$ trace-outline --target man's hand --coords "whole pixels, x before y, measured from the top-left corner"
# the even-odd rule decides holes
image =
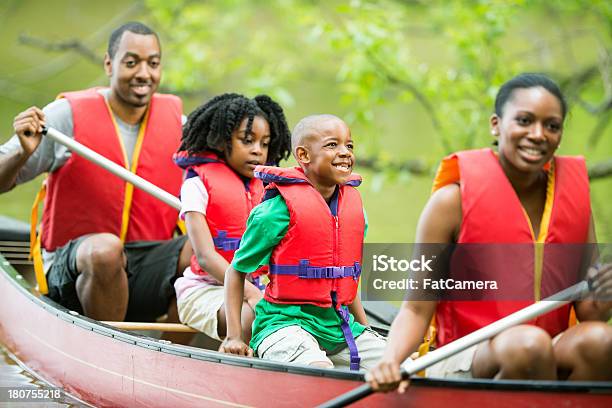
[[[239,338],[226,338],[222,343],[219,349],[219,352],[238,355],[242,356],[253,357],[253,350]]]
[[[42,139],[42,131],[45,124],[45,115],[40,108],[33,106],[17,115],[14,119],[13,126],[15,133],[18,137],[24,152],[25,157],[30,157],[34,151],[38,148]]]
[[[396,361],[383,359],[377,363],[377,365],[368,372],[365,378],[372,387],[374,391],[388,392],[397,388],[399,393],[404,393],[409,384],[409,380],[402,380],[400,366]]]

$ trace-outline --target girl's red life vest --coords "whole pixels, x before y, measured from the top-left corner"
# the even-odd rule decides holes
[[[174,160],[177,165],[186,170],[186,178],[197,176],[201,179],[209,197],[206,212],[206,220],[216,249],[230,264],[235,252],[238,248],[246,227],[246,223],[251,210],[262,201],[263,193],[263,182],[255,178],[246,181],[228,166],[226,162],[217,155],[211,152],[195,154],[189,154],[185,152],[180,152],[174,155]],[[208,275],[200,266],[194,254],[191,259],[191,269],[195,274]],[[264,271],[259,270],[251,276],[255,277]]]
[[[506,246],[494,245],[479,259],[500,259],[492,269],[490,264],[476,266],[490,269],[503,280],[511,279],[523,293],[533,294],[533,300],[539,300],[553,294],[562,283],[574,280],[580,268],[580,258],[572,248],[581,253],[583,245],[546,245],[551,244],[583,244],[587,242],[590,213],[590,197],[586,166],[583,157],[555,157],[548,167],[548,183],[545,206],[538,238],[534,236],[530,221],[517,195],[502,169],[497,156],[490,148],[456,153],[445,158],[441,164],[434,183],[434,191],[447,184],[460,183],[463,218],[457,243],[476,243],[511,244]],[[529,300],[505,301],[439,301],[436,313],[437,335],[436,344],[441,346],[534,303]],[[544,329],[553,337],[568,327],[570,309],[568,305],[540,317],[530,322]],[[504,248],[508,251],[505,256],[500,254]],[[477,260],[466,267],[474,267]]]
[[[339,307],[352,303],[356,295],[361,270],[362,248],[365,225],[362,201],[359,193],[355,187],[361,183],[361,177],[354,173],[347,183],[338,187],[330,205],[328,205],[321,195],[310,183],[308,179],[300,168],[283,168],[259,166],[255,170],[255,176],[270,184],[266,188],[265,200],[279,194],[283,197],[288,208],[290,219],[287,233],[271,253],[269,275],[270,281],[263,296],[268,302],[280,304],[309,304],[321,307]]]
[[[126,241],[147,240],[164,240],[172,238],[178,215],[177,210],[146,193],[134,188],[118,177],[76,154],[72,154],[66,163],[48,176],[42,224],[42,247],[51,252],[76,237],[92,233],[113,233]],[[154,94],[142,124],[132,160],[131,171],[172,194],[178,195],[181,183],[181,171],[172,164],[172,155],[180,143],[182,106],[180,99],[171,95]],[[128,168],[127,158],[123,144],[104,96],[94,89],[63,93],[72,108],[74,136],[75,140],[120,165]]]

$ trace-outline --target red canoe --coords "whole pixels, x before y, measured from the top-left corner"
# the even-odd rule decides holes
[[[73,313],[37,293],[4,257],[0,256],[0,341],[31,370],[51,384],[62,388],[74,396],[95,406],[150,407],[224,406],[283,407],[312,407],[363,384],[363,373],[354,373],[347,370],[327,370],[269,362],[253,358],[236,357],[194,347],[167,344],[159,340],[122,331]],[[533,382],[476,380],[462,381],[415,379],[406,394],[374,394],[355,406],[409,406],[430,408],[455,406],[470,407],[549,407],[554,406],[591,408],[612,406],[612,383]]]

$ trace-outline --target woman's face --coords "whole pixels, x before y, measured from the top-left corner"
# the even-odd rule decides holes
[[[551,159],[560,142],[563,130],[563,116],[561,103],[555,96],[542,87],[534,87],[530,88],[518,88],[513,91],[509,100],[504,105],[501,118],[496,115],[491,116],[491,131],[499,140],[498,148],[502,165],[508,165],[521,172],[538,172]]]

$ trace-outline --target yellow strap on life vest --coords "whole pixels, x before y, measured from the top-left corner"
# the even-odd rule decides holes
[[[181,235],[185,235],[187,234],[186,230],[186,226],[184,221],[180,219],[178,219],[176,224],[176,228],[180,231]]]
[[[36,233],[36,229],[38,222],[38,209],[40,204],[44,201],[46,194],[46,178],[43,182],[41,187],[35,198],[31,211],[30,240],[30,254],[29,258],[33,261],[35,274],[39,292],[44,295],[48,293],[48,288],[42,259],[41,246],[42,226],[39,234]]]
[[[124,167],[135,174],[138,166],[138,160],[142,147],[147,126],[149,112],[148,108],[144,115],[144,118],[141,123],[137,139],[132,156],[132,163],[131,168],[128,168],[128,159],[124,144],[117,124],[115,120],[114,114],[107,100],[104,100],[115,130],[116,136],[120,145],[124,158]],[[128,230],[134,187],[131,183],[126,182],[125,186],[124,203],[122,214],[122,218],[120,234],[120,238],[121,242],[125,242]]]
[[[419,346],[417,351],[419,356],[420,357],[428,353],[431,347],[435,342],[437,330],[435,315],[432,318],[427,332],[424,338],[423,343]],[[422,370],[415,374],[421,377],[425,377],[425,370]]]

